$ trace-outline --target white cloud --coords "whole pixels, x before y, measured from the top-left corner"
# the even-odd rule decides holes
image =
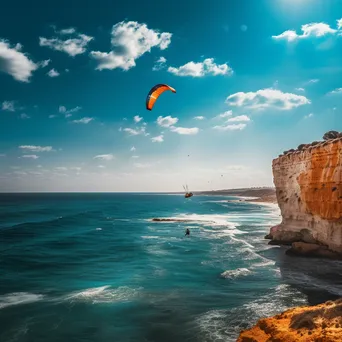
[[[90,117],[89,117],[86,117],[82,118],[78,120],[74,120],[71,122],[75,123],[79,124],[79,123],[83,124],[87,124],[93,120],[95,119]]]
[[[13,174],[18,175],[27,175],[27,173],[22,171],[13,171]]]
[[[342,18],[338,20],[337,21],[337,25],[338,29],[342,29]]]
[[[173,132],[177,133],[181,135],[194,135],[198,133],[199,132],[199,128],[195,127],[191,128],[178,127],[172,126],[171,125],[170,130]]]
[[[13,112],[15,111],[14,102],[15,101],[4,101],[2,104],[2,110],[5,111],[9,111]]]
[[[134,167],[139,168],[147,168],[151,167],[151,164],[147,163],[134,163],[134,165],[133,163]]]
[[[24,155],[20,158],[38,159],[40,157],[36,155]]]
[[[46,59],[48,60],[44,60],[38,63],[39,67],[44,68],[44,67],[48,66],[51,61],[50,59]]]
[[[21,149],[28,150],[35,152],[49,152],[54,151],[52,147],[53,146],[44,146],[26,145],[22,145],[18,147]]]
[[[187,63],[184,65],[177,68],[173,67],[169,67],[168,72],[175,74],[173,75],[181,76],[202,77],[206,75],[211,75],[215,76],[220,75],[232,75],[233,71],[227,64],[223,64],[219,65],[215,63],[213,58],[207,58],[202,62],[196,63],[192,61]]]
[[[153,143],[156,142],[163,142],[164,141],[163,136],[164,135],[158,135],[160,136],[152,137],[151,140]]]
[[[72,116],[72,113],[75,113],[81,110],[82,108],[83,107],[77,106],[74,108],[72,108],[68,110],[67,109],[65,106],[59,106],[59,113],[65,114],[65,117],[69,117]]]
[[[304,88],[298,87],[300,88],[295,88],[295,90],[304,92],[306,90]]]
[[[0,154],[0,157],[6,157],[6,154]]]
[[[153,66],[152,70],[154,71],[158,71],[162,69],[166,66],[166,61],[167,61],[165,57],[161,57],[155,62],[157,63]]]
[[[215,117],[216,118],[220,118],[218,119],[225,118],[232,116],[233,113],[232,110],[228,110],[230,111],[227,111],[223,113],[222,113]]]
[[[80,167],[70,167],[70,170],[80,171],[83,169]]]
[[[301,36],[308,37],[312,37],[310,36],[317,37],[321,37],[328,34],[332,34],[336,33],[336,30],[331,28],[328,24],[322,23],[311,23],[309,24],[302,25],[301,31],[302,30],[303,31],[303,35]]]
[[[98,165],[98,168],[105,168],[105,166],[103,165]]]
[[[176,117],[167,116],[165,117],[159,116],[157,119],[157,124],[162,127],[169,127],[177,123],[179,119]]]
[[[67,168],[65,167],[55,167],[56,170],[63,171],[67,171]]]
[[[143,117],[139,117],[139,115],[135,115],[137,116],[134,116],[134,120],[137,124],[138,123],[143,119]]]
[[[298,36],[295,31],[291,30],[288,30],[276,36],[272,36],[273,39],[283,39],[288,41],[289,42],[296,40],[298,37]]]
[[[136,155],[132,155],[134,156],[132,156],[130,157],[136,159],[140,157]]]
[[[65,34],[69,34],[69,35],[74,33],[76,32],[75,28],[70,28],[66,29],[63,29],[58,32],[63,35]]]
[[[342,88],[336,88],[336,89],[330,92],[332,94],[342,94]]]
[[[227,97],[226,101],[229,105],[241,107],[242,106],[253,109],[261,109],[272,108],[282,110],[289,110],[306,104],[310,104],[312,102],[304,96],[290,93],[285,93],[279,90],[277,90],[270,88],[262,89],[255,92],[239,92],[231,95]]]
[[[133,152],[137,150],[136,149],[133,145],[132,148],[129,150]]]
[[[231,130],[243,130],[246,126],[246,124],[242,124],[242,123],[240,124],[223,125],[221,126],[214,126],[213,129],[224,131]]]
[[[48,47],[54,50],[64,52],[73,57],[77,55],[82,54],[87,51],[86,50],[88,43],[93,40],[93,37],[82,34],[76,33],[76,30],[70,28],[59,31],[60,34],[71,34],[75,37],[64,40],[59,38],[50,38],[50,39],[43,37],[39,37],[39,45],[42,46]]]
[[[112,154],[104,154],[102,155],[98,155],[93,158],[95,159],[99,159],[109,161],[115,158],[114,157]]]
[[[334,34],[338,31],[336,30],[331,28],[328,24],[322,23],[309,23],[311,24],[306,24],[301,26],[301,29],[303,33],[298,35],[295,30],[289,30],[285,31],[279,35],[275,36],[272,36],[272,38],[277,40],[282,39],[286,40],[289,42],[296,41],[294,40],[312,37],[321,37],[330,34]]]
[[[57,72],[54,68],[50,70],[47,74],[49,77],[58,77],[60,75],[58,71]]]
[[[49,118],[55,118],[57,116],[55,115],[49,115]]]
[[[307,84],[312,84],[320,82],[319,81],[319,79],[312,79],[308,81]]]
[[[311,113],[305,116],[303,117],[306,119],[312,117],[313,117],[313,113]]]
[[[139,135],[140,133],[139,131],[131,128],[125,128],[122,130],[130,134],[131,135]]]
[[[206,118],[203,116],[195,116],[194,119],[197,120],[203,120]]]
[[[120,68],[127,71],[128,70],[136,65],[136,60],[144,54],[151,51],[152,47],[157,47],[162,50],[164,50],[170,45],[172,34],[167,32],[160,33],[157,31],[148,28],[146,24],[141,24],[134,21],[123,21],[114,25],[112,29],[112,34],[111,43],[113,50],[109,52],[91,51],[90,56],[98,62],[96,69],[99,70]]]
[[[144,125],[143,127],[134,129],[130,128],[125,128],[122,130],[126,132],[130,135],[135,136],[133,135],[138,135],[142,134],[147,135],[146,130]]]
[[[31,117],[27,115],[28,114],[22,113],[20,116],[21,119],[28,119]]]
[[[250,118],[246,115],[239,115],[241,116],[232,117],[234,118],[230,118],[226,121],[231,122],[245,122],[250,121]]]
[[[8,74],[12,76],[15,80],[23,82],[28,82],[34,71],[38,69],[38,65],[29,59],[26,54],[20,51],[22,47],[19,43],[15,47],[11,47],[7,41],[0,39],[0,71]]]

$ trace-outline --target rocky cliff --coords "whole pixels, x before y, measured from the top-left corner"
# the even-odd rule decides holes
[[[330,301],[320,305],[307,307],[300,307],[288,310],[283,313],[270,318],[261,319],[254,327],[248,330],[241,332],[237,342],[263,342],[278,341],[295,342],[299,341],[314,342],[338,342],[342,341],[342,301],[341,299],[334,302]]]
[[[286,151],[273,161],[273,173],[277,199],[281,211],[282,221],[280,225],[272,228],[267,238],[272,239],[271,244],[292,244],[292,248],[287,253],[293,253],[338,258],[342,257],[342,134],[337,132],[328,132],[323,137],[324,141],[300,146],[295,150]]]

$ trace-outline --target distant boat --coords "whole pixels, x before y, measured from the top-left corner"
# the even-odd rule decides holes
[[[186,186],[183,186],[183,187],[185,191],[185,198],[189,198],[193,196],[193,193],[191,192],[189,192],[187,184]]]

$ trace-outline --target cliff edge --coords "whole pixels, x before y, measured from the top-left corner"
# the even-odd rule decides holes
[[[262,342],[279,341],[293,342],[297,341],[316,342],[338,342],[342,341],[342,298],[334,302],[330,301],[316,306],[293,308],[273,317],[259,320],[255,326],[248,330],[241,332],[237,342]]]
[[[270,244],[283,244],[292,245],[287,254],[299,254],[309,256],[319,256],[331,258],[342,258],[342,133],[332,131],[325,134],[322,141],[299,145],[297,149],[284,152],[284,154],[273,160],[273,174],[278,204],[281,210],[282,222],[277,226],[271,228],[270,233],[266,238],[271,239]]]

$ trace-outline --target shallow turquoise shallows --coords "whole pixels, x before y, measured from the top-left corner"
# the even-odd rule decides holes
[[[281,218],[278,207],[243,202],[231,197],[195,196],[189,200],[179,195],[143,194],[1,194],[0,199],[0,342],[74,342],[83,341],[104,342],[235,341],[241,329],[252,326],[258,318],[275,314],[292,306],[322,302],[342,294],[342,262],[287,257],[283,248],[268,245],[264,237],[270,226],[279,223]],[[153,217],[185,220],[174,222],[151,222]],[[190,228],[190,237],[185,237],[185,229]]]

